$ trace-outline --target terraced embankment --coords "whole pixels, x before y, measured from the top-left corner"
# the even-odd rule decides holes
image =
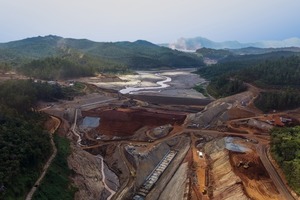
[[[208,143],[205,146],[205,150],[209,157],[211,169],[210,180],[211,178],[211,186],[208,191],[212,199],[254,199],[261,200],[259,199],[271,200],[282,199],[273,182],[255,150],[255,144],[247,142],[242,139],[234,139],[232,142],[236,145],[247,146],[246,152],[236,152],[226,149],[226,140],[222,138]]]

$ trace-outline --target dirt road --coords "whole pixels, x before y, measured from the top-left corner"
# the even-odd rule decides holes
[[[134,184],[134,178],[133,174],[137,173],[136,172],[134,168],[129,162],[124,154],[124,145],[127,143],[123,143],[121,142],[118,146],[119,152],[124,163],[127,168],[129,176],[128,177],[128,178],[121,188],[118,190],[113,198],[113,199],[118,200],[122,200],[127,194],[130,189],[132,189],[132,188]]]
[[[52,154],[45,165],[42,173],[31,189],[29,193],[27,195],[26,200],[31,200],[32,198],[32,197],[37,189],[37,187],[38,187],[45,176],[47,172],[49,167],[51,164],[57,153],[57,149],[53,140],[53,135],[60,125],[61,124],[61,120],[59,118],[52,116],[51,115],[52,120],[56,121],[55,122],[55,126],[50,130],[51,146],[52,145],[53,152]]]
[[[97,158],[99,158],[101,161],[101,165],[102,181],[103,182],[105,189],[106,189],[110,192],[110,196],[106,198],[108,199],[106,200],[110,200],[112,197],[116,192],[109,187],[108,186],[106,183],[106,176],[104,170],[104,162],[102,156],[98,155]]]
[[[260,157],[263,164],[269,173],[270,176],[273,181],[273,182],[279,191],[283,198],[283,199],[288,200],[293,200],[295,199],[290,193],[286,186],[277,172],[270,161],[267,155],[268,148],[267,145],[258,144],[257,149],[257,151]]]

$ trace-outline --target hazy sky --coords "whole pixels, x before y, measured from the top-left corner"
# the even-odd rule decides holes
[[[65,37],[78,38],[87,38],[96,41],[133,41],[139,39],[144,39],[156,43],[170,42],[175,41],[180,37],[192,37],[201,36],[215,41],[236,40],[243,42],[251,42],[263,40],[268,40],[283,39],[293,37],[300,37],[300,0],[0,0],[0,42],[4,42],[26,38],[40,35],[42,36],[51,34]]]

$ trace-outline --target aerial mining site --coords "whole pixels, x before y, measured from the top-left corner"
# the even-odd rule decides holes
[[[295,110],[265,114],[256,108],[253,104],[253,100],[257,97],[259,89],[249,85],[247,91],[228,97],[216,100],[209,96],[204,95],[192,89],[195,84],[207,85],[206,81],[195,74],[191,73],[193,69],[184,70],[140,72],[134,75],[112,76],[99,76],[75,80],[86,84],[87,95],[77,97],[70,101],[63,101],[50,105],[40,105],[45,107],[45,112],[63,119],[58,133],[68,136],[73,141],[72,148],[72,153],[68,160],[69,166],[73,171],[72,179],[78,189],[75,195],[75,199],[107,199],[162,200],[171,199],[175,200],[220,199],[262,199],[269,200],[294,199],[293,193],[287,185],[281,171],[271,157],[269,151],[270,137],[268,131],[275,126],[284,126],[298,123],[300,116],[295,114]]]

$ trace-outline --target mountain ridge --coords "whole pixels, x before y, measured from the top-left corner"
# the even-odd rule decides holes
[[[159,46],[150,42],[143,40],[138,40],[134,42],[123,41],[119,42],[96,42],[86,39],[81,39],[65,38],[53,35],[46,36],[41,36],[28,38],[21,40],[13,41],[5,43],[0,43],[0,61],[5,62],[18,62],[25,59],[30,60],[61,56],[74,52],[84,55],[88,55],[99,59],[111,61],[127,66],[133,69],[141,69],[167,67],[198,67],[204,65],[201,58],[196,55],[173,50],[169,48]]]
[[[167,46],[172,49],[175,49],[183,51],[195,51],[198,49],[205,47],[205,48],[220,49],[238,49],[250,47],[263,48],[274,48],[295,47],[300,47],[300,38],[295,37],[289,38],[282,40],[269,40],[256,42],[246,43],[242,43],[238,41],[230,41],[216,42],[203,37],[187,38],[181,37],[175,42],[167,44],[163,44],[163,46]]]

